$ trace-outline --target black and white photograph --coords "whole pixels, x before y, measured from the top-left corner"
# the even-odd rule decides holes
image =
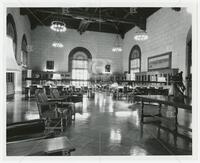
[[[3,17],[2,43],[1,101],[2,137],[3,158],[16,158],[12,156],[23,156],[22,162],[26,162],[26,158],[76,158],[76,156],[92,156],[100,158],[105,156],[120,157],[136,158],[157,157],[175,158],[179,156],[189,158],[197,158],[198,132],[198,95],[197,85],[198,81],[197,40],[197,12],[196,1],[188,3],[176,3],[171,5],[157,4],[146,5],[130,3],[126,3],[121,6],[114,3],[110,5],[104,4],[99,1],[94,5],[78,5],[71,5],[62,3],[49,6],[48,2],[35,5],[27,2],[17,1],[17,5],[13,3],[3,3],[2,12]]]

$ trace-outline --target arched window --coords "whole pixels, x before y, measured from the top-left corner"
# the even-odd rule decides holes
[[[13,46],[15,57],[16,60],[19,65],[21,62],[17,60],[21,59],[19,57],[18,59],[17,52],[17,36],[16,27],[13,16],[10,14],[8,14],[7,17],[7,35],[11,37],[13,40]]]
[[[26,67],[28,64],[28,57],[27,44],[27,40],[25,34],[24,34],[22,38],[21,48],[22,58],[22,65]]]
[[[72,82],[71,84],[75,86],[87,86],[88,84],[87,80],[89,79],[89,63],[92,58],[91,54],[90,53],[87,49],[81,47],[77,47],[72,50],[69,55],[69,71],[71,72],[72,76]]]
[[[135,73],[140,72],[141,70],[141,51],[139,46],[137,45],[135,45],[131,50],[129,57],[129,71],[131,76],[131,80],[135,80]]]

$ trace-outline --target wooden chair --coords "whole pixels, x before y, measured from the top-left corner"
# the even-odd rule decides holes
[[[54,99],[55,99],[62,102],[63,101],[67,101],[68,96],[61,96],[58,90],[59,89],[51,89],[50,92],[51,98]]]
[[[45,125],[47,130],[48,129],[52,130],[51,129],[55,130],[56,129],[60,129],[62,132],[64,129],[64,125],[66,122],[66,120],[64,116],[64,110],[60,111],[58,107],[57,108],[58,103],[54,101],[49,101],[45,93],[41,91],[40,91],[36,93],[36,96],[37,104],[39,112],[40,118],[45,120]]]
[[[51,95],[51,100],[57,101],[60,102],[58,106],[68,108],[69,114],[67,115],[71,116],[69,118],[73,120],[75,120],[75,102],[74,104],[71,100],[70,102],[70,96],[60,96],[59,91],[56,89],[51,89],[50,93]]]
[[[43,86],[46,94],[49,98],[50,95],[50,87],[48,86]]]

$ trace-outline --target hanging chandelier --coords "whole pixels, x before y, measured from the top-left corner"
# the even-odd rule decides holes
[[[120,47],[113,47],[112,50],[114,52],[122,52],[122,48]]]
[[[122,52],[122,47],[120,43],[120,39],[118,34],[116,37],[115,43],[114,41],[114,45],[112,49],[112,52]]]
[[[65,32],[67,30],[66,25],[64,22],[60,21],[52,21],[51,24],[50,28],[52,28],[50,29],[56,32]]]
[[[148,39],[148,37],[147,32],[146,32],[142,30],[141,30],[137,32],[136,33],[134,37],[135,40],[138,41],[144,41]]]
[[[58,48],[63,48],[65,46],[60,42],[53,42],[52,45],[53,47]]]

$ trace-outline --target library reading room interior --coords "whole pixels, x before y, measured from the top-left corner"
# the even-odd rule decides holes
[[[192,155],[193,151],[192,136],[192,18],[191,11],[184,7],[137,7],[133,8],[125,7],[83,7],[69,8],[53,7],[45,8],[7,7],[5,17],[6,22],[5,26],[6,32],[4,46],[6,54],[6,89],[5,93],[6,99],[6,156],[60,156],[64,157],[83,156],[136,156],[187,155]]]

